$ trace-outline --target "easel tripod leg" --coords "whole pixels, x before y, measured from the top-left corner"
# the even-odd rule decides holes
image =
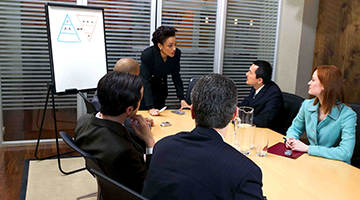
[[[39,160],[50,158],[50,157],[43,158],[39,158],[37,155],[38,148],[41,136],[41,134],[42,130],[45,117],[48,101],[50,90],[52,88],[48,87],[48,89],[45,105],[42,118],[41,124],[38,137],[37,142],[36,148],[35,151],[35,155],[36,159],[40,159]],[[53,155],[52,157],[54,157]]]
[[[55,133],[55,137],[57,153],[58,154],[42,158],[39,158],[37,155],[38,148],[41,136],[41,134],[44,122],[49,95],[51,90],[52,90],[51,86],[48,86],[47,98],[46,99],[43,115],[39,132],[37,143],[35,151],[35,156],[38,160],[42,160],[52,158],[56,156],[57,156],[58,161],[58,165],[59,169],[62,173],[66,175],[78,172],[83,170],[87,168],[83,168],[75,170],[68,172],[64,172],[61,167],[60,156],[63,155],[75,152],[76,151],[72,151],[60,154],[59,152],[59,148],[57,130],[56,118],[55,107],[54,95],[53,91],[52,94],[51,92],[52,98],[53,116],[54,120]]]

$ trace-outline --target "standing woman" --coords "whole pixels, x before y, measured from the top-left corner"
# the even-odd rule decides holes
[[[181,102],[181,109],[190,107],[184,99],[183,88],[183,84],[180,75],[180,63],[181,51],[176,48],[175,28],[167,26],[160,26],[153,34],[152,41],[154,45],[147,48],[142,52],[141,58],[140,75],[143,79],[144,83],[144,96],[140,109],[148,109],[151,115],[158,115],[160,114],[159,110],[165,106],[165,100],[168,95],[167,78],[168,73],[172,75],[172,79],[175,85],[177,96]]]
[[[323,65],[316,68],[309,83],[309,89],[308,93],[316,98],[310,99],[304,101],[296,117],[287,131],[287,137],[286,147],[296,151],[306,152],[310,155],[343,161],[349,164],[354,150],[355,142],[356,113],[350,107],[345,104],[345,100],[343,84],[343,77],[342,73],[336,66],[330,65]],[[299,136],[306,132],[310,145],[305,144],[299,140]]]

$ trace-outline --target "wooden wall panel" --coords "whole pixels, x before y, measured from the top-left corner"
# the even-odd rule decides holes
[[[343,71],[345,79],[345,91],[348,102],[360,103],[360,0],[319,0],[318,21],[314,55],[313,68],[320,65],[335,65]]]

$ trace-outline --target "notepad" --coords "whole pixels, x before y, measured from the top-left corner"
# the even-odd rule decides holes
[[[284,154],[287,149],[285,146],[285,144],[281,142],[280,142],[276,144],[270,147],[269,146],[268,153],[270,153],[275,154],[281,156],[295,159],[302,155],[305,152],[292,151],[292,155],[290,156],[288,156]]]

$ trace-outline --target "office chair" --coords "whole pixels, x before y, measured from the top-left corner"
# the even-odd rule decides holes
[[[144,197],[136,192],[125,186],[119,183],[102,173],[94,169],[90,169],[90,170],[95,176],[97,180],[100,193],[100,199],[98,195],[98,199],[105,200],[115,200],[119,199],[134,200],[144,200],[148,199]]]
[[[291,125],[293,120],[296,116],[304,100],[303,98],[294,94],[286,93],[287,92],[282,92],[284,104],[283,107],[280,111],[279,116],[280,114],[279,120],[277,123],[276,131],[282,134],[282,135],[286,135],[287,128],[288,129]]]
[[[346,103],[355,111],[357,115],[357,119],[356,124],[357,122],[356,130],[355,141],[355,147],[352,158],[351,159],[351,164],[356,167],[359,168],[360,168],[360,104],[354,103]]]
[[[200,78],[191,78],[188,86],[186,97],[185,101],[190,105],[192,104],[191,99],[191,92],[193,88],[199,79]]]
[[[100,167],[100,166],[95,158],[81,149],[77,146],[72,138],[68,133],[61,131],[60,130],[60,135],[65,143],[73,149],[83,156],[86,161],[86,168],[93,176],[95,175],[91,173],[90,168],[93,167],[98,170],[102,170]],[[77,200],[79,199],[96,196],[98,193],[99,192],[94,192],[81,196],[77,197]]]
[[[92,114],[93,112],[97,112],[98,111],[88,98],[81,92],[78,92],[79,95],[84,99],[87,110],[87,113]]]

